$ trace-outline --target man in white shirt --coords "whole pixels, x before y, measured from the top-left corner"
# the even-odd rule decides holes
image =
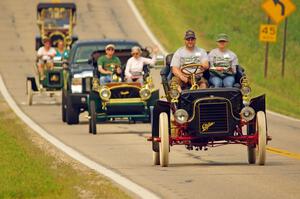
[[[202,70],[207,70],[209,66],[208,63],[208,58],[207,54],[205,50],[196,46],[196,36],[193,30],[187,30],[184,37],[185,41],[185,46],[182,47],[177,50],[174,54],[171,62],[171,66],[172,72],[175,76],[171,79],[178,82],[182,89],[185,89],[188,84],[190,84],[188,76],[181,72],[181,67],[188,64],[201,64],[202,66]],[[199,74],[196,78],[198,82],[199,87],[202,88],[207,88],[207,80],[204,78],[202,73],[199,73]]]
[[[39,48],[37,52],[37,57],[38,61],[37,66],[38,64],[38,70],[40,75],[40,79],[42,80],[45,78],[44,71],[44,65],[48,66],[47,67],[47,69],[52,69],[54,65],[53,64],[53,57],[55,56],[56,52],[56,50],[55,49],[51,47],[51,40],[47,38],[46,38],[43,40],[44,46]]]
[[[134,46],[131,51],[132,57],[128,59],[126,66],[125,73],[125,78],[127,82],[131,82],[136,81],[142,83],[143,83],[143,67],[145,64],[154,65],[156,61],[157,51],[158,53],[158,49],[157,47],[153,48],[153,52],[152,59],[146,58],[141,56],[142,51],[140,47],[136,46]]]

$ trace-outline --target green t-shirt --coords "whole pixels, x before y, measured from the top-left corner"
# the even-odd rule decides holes
[[[68,59],[69,55],[69,51],[68,50],[64,50],[63,54],[62,52],[61,54],[56,48],[56,55],[54,56],[59,57],[61,57],[63,59]]]
[[[107,58],[104,54],[103,56],[99,57],[97,61],[98,66],[101,65],[104,70],[114,71],[114,70],[116,66],[120,66],[121,64],[120,59],[116,56],[112,56],[112,58],[111,59]],[[109,75],[107,74],[100,74],[103,75]]]

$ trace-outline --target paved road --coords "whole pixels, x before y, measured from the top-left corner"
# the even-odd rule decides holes
[[[150,132],[150,124],[136,124],[118,123],[98,125],[99,134],[94,136],[87,133],[88,127],[86,119],[80,124],[76,126],[69,126],[61,122],[60,105],[54,100],[44,96],[35,97],[34,100],[39,103],[30,107],[25,104],[25,78],[27,74],[33,74],[34,50],[34,37],[37,32],[35,21],[35,7],[38,1],[18,0],[1,0],[0,5],[0,71],[11,94],[23,111],[46,130],[56,137],[92,159],[118,172],[139,184],[151,190],[164,198],[293,198],[300,198],[300,160],[290,158],[276,154],[268,153],[267,166],[248,166],[246,148],[242,146],[227,146],[199,152],[188,151],[181,147],[172,147],[170,167],[164,168],[152,166],[151,145],[144,139]],[[126,2],[122,0],[101,1],[97,0],[78,1],[78,25],[75,31],[81,39],[100,38],[107,37],[137,39],[144,45],[151,45],[151,42],[136,21]],[[300,154],[300,123],[289,121],[277,117],[268,115],[269,131],[273,137],[271,146]]]

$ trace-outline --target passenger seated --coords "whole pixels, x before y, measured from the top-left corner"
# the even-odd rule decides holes
[[[158,51],[158,48],[156,47],[153,48],[153,52],[152,59],[143,57],[141,56],[142,52],[141,48],[137,46],[133,46],[131,52],[132,57],[128,59],[125,70],[125,80],[128,82],[141,82],[139,83],[143,84],[143,66],[147,64],[152,65],[153,65],[156,63],[156,59]]]
[[[65,47],[65,45],[63,40],[58,40],[57,45],[55,57],[60,57],[62,61],[63,60],[67,60],[69,56],[69,49],[68,51]]]
[[[208,56],[210,65],[210,76],[209,81],[213,87],[217,88],[220,87],[233,87],[233,86],[235,82],[235,75],[237,72],[238,59],[235,53],[226,48],[228,47],[229,40],[227,35],[222,33],[218,35],[217,40],[216,39],[218,48],[214,49],[210,52]]]
[[[105,52],[106,54],[99,57],[97,62],[98,66],[98,70],[100,73],[100,83],[101,85],[104,84],[111,82],[121,82],[122,80],[120,76],[122,71],[121,70],[121,64],[120,59],[116,56],[114,55],[115,49],[115,45],[111,44],[108,44],[105,48]]]
[[[44,72],[44,68],[45,66],[47,70],[52,69],[53,69],[54,65],[53,63],[53,59],[56,53],[55,49],[51,47],[51,40],[48,38],[44,38],[43,41],[44,46],[40,47],[37,52],[37,56],[38,62],[37,61],[39,76],[40,76],[40,80],[44,80],[45,78]]]

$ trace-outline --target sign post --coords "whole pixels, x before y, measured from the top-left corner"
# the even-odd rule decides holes
[[[284,76],[285,64],[286,44],[287,24],[287,18],[290,14],[296,10],[296,6],[290,1],[292,0],[266,0],[261,6],[268,16],[268,24],[270,20],[270,18],[277,24],[278,24],[284,20],[285,20],[284,33],[283,49],[282,54],[282,69],[281,73],[282,77]],[[275,41],[274,40],[271,35],[266,35],[261,38],[261,34],[260,36],[260,40],[263,41],[267,42],[266,45],[266,51],[268,51],[268,42],[276,42],[276,34],[275,32]],[[266,57],[265,58],[265,77],[267,77],[266,70],[268,62],[268,58]],[[268,53],[266,52],[265,56],[269,56],[268,55]]]

